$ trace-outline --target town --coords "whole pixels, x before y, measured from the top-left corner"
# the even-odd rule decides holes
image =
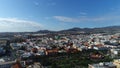
[[[0,68],[120,68],[120,0],[0,0]]]
[[[81,32],[81,33],[66,34],[54,33],[55,34],[47,33],[42,34],[38,33],[31,33],[17,34],[13,34],[13,36],[6,38],[0,38],[0,68],[41,68],[120,68],[120,33],[111,34],[101,33],[88,33],[90,34],[86,33]]]

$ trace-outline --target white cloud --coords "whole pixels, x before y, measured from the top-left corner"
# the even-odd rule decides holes
[[[62,16],[54,16],[54,18],[60,21],[65,22],[79,22],[79,19],[73,18]]]
[[[96,21],[102,21],[115,20],[120,20],[120,16],[108,16],[98,17],[92,18],[84,17],[78,18],[74,18],[62,16],[54,16],[52,17],[59,21],[64,22],[74,22],[72,23],[77,22],[82,22],[93,21],[91,22]]]
[[[87,13],[85,12],[80,12],[81,15],[87,15]]]
[[[33,2],[35,6],[37,6],[42,5],[38,2]]]
[[[20,32],[29,31],[27,32],[31,31],[35,31],[39,30],[42,26],[41,24],[33,21],[24,20],[15,18],[0,18],[0,32]]]

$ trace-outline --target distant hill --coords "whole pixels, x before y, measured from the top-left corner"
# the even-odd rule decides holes
[[[90,28],[82,28],[74,27],[76,28],[72,28],[67,30],[62,30],[58,32],[64,33],[71,32],[69,33],[76,32],[89,32],[93,30]]]
[[[41,30],[37,31],[37,33],[55,33],[55,31],[45,30]]]
[[[96,33],[100,32],[107,33],[113,33],[120,32],[120,26],[111,26],[107,27],[97,28],[93,28],[93,31],[91,32],[96,32]]]
[[[60,33],[69,33],[78,32],[82,32],[91,33],[89,32],[94,33],[113,33],[120,32],[120,26],[108,26],[108,27],[94,28],[81,28],[77,27],[65,30],[58,31],[54,31],[44,30],[37,31],[37,32],[42,33],[57,33],[55,32]]]

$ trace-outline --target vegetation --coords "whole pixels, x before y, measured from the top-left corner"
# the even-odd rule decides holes
[[[113,60],[108,56],[105,54],[108,52],[104,51],[90,50],[83,50],[85,51],[74,53],[62,53],[54,55],[44,56],[43,56],[33,57],[35,58],[31,57],[36,61],[38,61],[44,66],[50,66],[52,68],[76,68],[74,67],[79,68],[87,68],[88,66],[88,64],[96,63],[103,62],[109,62]],[[90,56],[91,53],[97,53],[95,52],[99,52],[103,54],[105,56],[103,58],[99,59],[91,59]]]

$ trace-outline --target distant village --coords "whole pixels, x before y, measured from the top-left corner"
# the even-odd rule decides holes
[[[120,68],[120,33],[111,34],[101,33],[92,34],[88,34],[81,32],[83,33],[71,34],[46,34],[36,33],[30,34],[32,33],[18,34],[13,34],[13,37],[4,38],[0,38],[0,68]],[[92,62],[89,62],[90,61]]]

